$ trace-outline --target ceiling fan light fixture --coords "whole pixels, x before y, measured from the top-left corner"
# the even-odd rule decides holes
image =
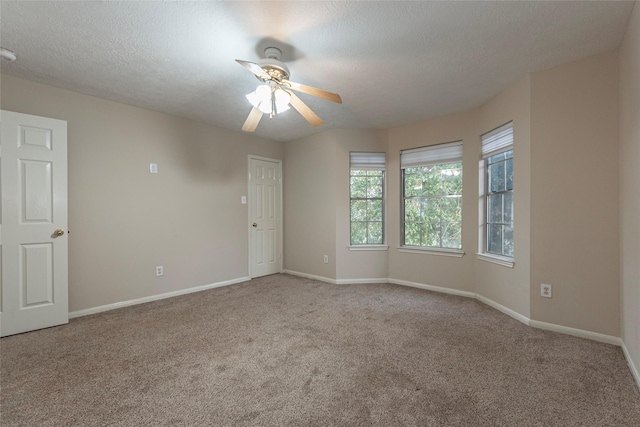
[[[269,85],[259,85],[255,91],[250,93],[246,95],[246,97],[253,107],[260,109],[264,114],[270,114],[271,110],[271,89]]]
[[[293,91],[303,93],[340,104],[343,103],[340,95],[302,84],[290,81],[289,77],[290,73],[288,67],[280,61],[281,51],[274,47],[267,47],[265,51],[265,57],[256,63],[244,60],[236,59],[236,62],[254,74],[263,84],[254,91],[246,96],[253,107],[241,129],[246,132],[255,132],[263,114],[269,114],[270,119],[275,115],[286,111],[292,107],[298,112],[313,126],[319,126],[323,124],[322,119],[309,108]]]
[[[272,89],[269,85],[259,85],[255,91],[246,95],[246,97],[253,107],[258,108],[262,113],[272,115],[278,114],[288,110],[289,109],[290,95],[285,91],[279,88],[274,91]]]
[[[274,91],[274,95],[276,108],[276,113],[278,114],[283,112],[289,110],[289,105],[291,97],[289,93],[279,88]]]

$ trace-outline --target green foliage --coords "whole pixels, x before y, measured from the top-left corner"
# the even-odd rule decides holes
[[[513,149],[487,158],[488,183],[487,206],[487,252],[512,257],[514,253],[513,228]]]
[[[405,169],[403,174],[404,184],[404,244],[408,246],[415,246],[449,248],[461,249],[462,215],[462,163],[456,163],[410,168]]]
[[[351,232],[350,241],[352,245],[365,244],[383,244],[383,185],[384,172],[379,170],[352,170],[350,180],[350,190],[351,204],[350,208],[351,228]]]

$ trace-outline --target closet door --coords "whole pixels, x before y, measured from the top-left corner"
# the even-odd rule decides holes
[[[67,122],[1,110],[0,115],[1,134],[0,145],[0,185],[2,205],[0,215],[0,255],[1,259],[0,284],[0,331],[2,336],[68,323],[68,255],[67,222]]]

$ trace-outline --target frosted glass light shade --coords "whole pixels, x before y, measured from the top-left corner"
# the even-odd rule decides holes
[[[285,111],[289,109],[290,95],[286,92],[279,88],[272,92],[270,85],[259,85],[255,91],[245,96],[251,104],[265,114],[277,114]],[[273,105],[275,102],[275,111],[273,111]]]
[[[289,110],[290,95],[282,89],[278,89],[274,92],[276,111],[278,114],[285,111]]]

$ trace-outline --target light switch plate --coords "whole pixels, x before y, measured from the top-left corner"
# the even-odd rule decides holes
[[[246,196],[241,196],[241,202],[242,204],[246,204],[247,203],[247,199]]]
[[[149,171],[150,169],[150,173],[155,174],[159,173],[158,172],[158,168],[156,163],[151,163],[150,166]]]

